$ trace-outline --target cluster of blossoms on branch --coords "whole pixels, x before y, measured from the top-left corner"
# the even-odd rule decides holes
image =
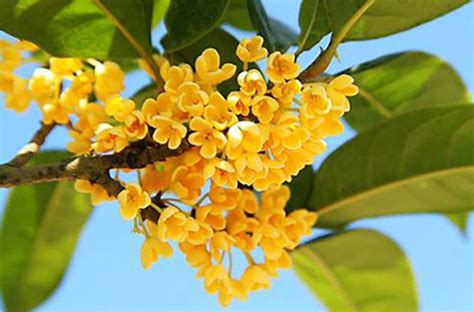
[[[6,107],[19,112],[24,111],[32,100],[38,104],[45,124],[55,123],[67,126],[72,140],[66,147],[76,155],[91,155],[120,152],[135,141],[143,141],[166,146],[173,151],[185,143],[189,146],[183,153],[137,170],[137,182],[122,182],[123,190],[114,198],[100,185],[87,180],[76,180],[76,190],[90,194],[93,204],[115,199],[119,202],[122,218],[134,221],[134,231],[145,236],[141,252],[142,265],[147,269],[161,257],[170,257],[173,252],[170,242],[177,243],[190,265],[198,270],[197,277],[204,279],[204,286],[209,293],[217,294],[220,303],[226,307],[234,298],[244,300],[251,291],[270,288],[271,278],[277,276],[277,269],[290,267],[291,261],[288,252],[296,247],[304,236],[309,235],[317,217],[315,213],[302,209],[287,214],[284,209],[290,197],[289,187],[283,185],[325,150],[324,137],[340,134],[344,128],[339,118],[350,109],[348,97],[356,94],[358,90],[350,76],[343,75],[324,82],[301,83],[298,79],[300,69],[293,54],[276,52],[269,55],[263,44],[263,39],[259,36],[239,42],[236,52],[244,70],[238,73],[236,64],[221,64],[219,52],[208,48],[197,58],[193,67],[188,64],[174,65],[162,57],[155,58],[165,85],[157,97],[137,103],[120,95],[124,88],[124,73],[115,62],[51,57],[48,68],[37,68],[28,82],[13,74],[21,59],[21,50],[31,51],[33,46],[24,42],[15,44],[0,42],[4,61],[0,65],[0,90],[7,94]],[[233,270],[232,252],[237,248],[247,258],[248,266],[238,277]],[[225,94],[219,91],[222,83],[231,79],[237,79],[238,89]],[[157,218],[143,218],[143,211],[153,209]],[[256,62],[266,59],[266,71],[260,71]],[[131,171],[126,168],[116,168],[117,173]],[[146,64],[142,64],[144,71],[151,72]]]

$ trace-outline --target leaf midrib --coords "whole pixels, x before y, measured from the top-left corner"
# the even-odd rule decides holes
[[[422,180],[465,171],[474,170],[474,165],[467,166],[463,166],[452,168],[440,170],[410,177],[406,179],[401,180],[391,183],[382,184],[374,188],[361,192],[352,195],[341,200],[335,202],[320,209],[316,210],[319,216],[320,217],[326,214],[331,212],[336,209],[364,199],[371,196],[371,195],[379,193],[412,183],[413,182],[422,181]]]

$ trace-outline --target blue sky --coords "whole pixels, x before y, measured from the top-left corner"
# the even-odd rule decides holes
[[[131,225],[120,218],[116,204],[107,204],[97,207],[85,228],[70,266],[59,289],[39,310],[44,311],[75,311],[94,310],[135,311],[139,310],[188,311],[221,311],[215,298],[205,293],[201,281],[194,278],[195,273],[185,262],[178,251],[172,259],[162,260],[149,271],[145,271],[140,267],[139,252],[142,238],[130,232]],[[474,311],[473,284],[474,232],[471,216],[467,239],[444,218],[434,215],[410,216],[388,217],[358,222],[352,227],[369,227],[386,234],[398,242],[410,258],[416,275],[422,311]],[[464,79],[472,94],[474,90],[474,41],[472,33],[474,26],[474,5],[472,3],[452,13],[404,33],[377,40],[344,44],[339,51],[341,63],[334,62],[328,71],[336,72],[342,69],[386,54],[409,50],[428,51],[450,62]],[[319,311],[325,310],[291,271],[283,271],[280,278],[274,281],[272,290],[255,294],[245,303],[236,302],[226,311]],[[0,108],[0,162],[7,161],[28,139],[37,126],[40,115],[34,108],[22,116]],[[270,14],[297,29],[298,1],[272,0],[264,2]],[[126,93],[130,94],[147,82],[144,74],[134,74],[127,78],[129,87]],[[65,132],[57,131],[48,139],[46,147],[57,148],[63,146],[66,137]],[[342,137],[328,141],[332,150],[354,134],[349,128]],[[315,49],[302,55],[302,65],[307,64],[316,53]],[[2,189],[0,193],[0,207],[4,205],[7,191]],[[154,35],[155,43],[163,30],[159,29]],[[316,161],[316,167],[321,163],[322,158]],[[245,35],[237,31],[238,36]]]

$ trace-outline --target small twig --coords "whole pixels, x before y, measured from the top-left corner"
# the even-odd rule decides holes
[[[341,29],[338,33],[333,36],[329,45],[327,49],[316,58],[299,76],[298,79],[303,82],[308,82],[322,74],[329,65],[334,56],[336,55],[338,46],[344,39],[349,32],[356,23],[375,2],[375,0],[367,0],[351,17]]]
[[[35,133],[31,139],[28,144],[24,145],[21,149],[16,155],[7,165],[13,167],[22,167],[38,152],[40,148],[44,143],[46,138],[54,128],[56,124],[53,123],[48,125],[41,123],[40,129]]]

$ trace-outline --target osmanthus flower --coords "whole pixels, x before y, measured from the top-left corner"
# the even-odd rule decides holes
[[[161,144],[167,144],[170,149],[177,149],[181,143],[187,132],[187,128],[183,124],[168,117],[162,116],[155,116],[148,122],[155,130],[153,134],[153,140]]]
[[[188,113],[192,116],[201,116],[204,110],[204,106],[208,104],[209,100],[209,97],[207,93],[201,90],[199,85],[195,83],[191,82],[186,82],[181,85],[178,90],[179,97],[178,102],[178,106],[181,111]]]
[[[261,36],[257,36],[247,39],[242,39],[237,47],[236,54],[242,62],[256,62],[266,57],[267,57],[268,53],[267,49],[263,48],[263,44],[264,40]]]
[[[120,204],[120,211],[121,215],[124,219],[129,220],[135,218],[139,210],[145,208],[150,205],[151,201],[150,197],[148,193],[144,191],[140,185],[135,183],[130,183],[125,186],[125,188],[116,196]]]
[[[190,129],[194,131],[188,138],[188,140],[192,145],[200,147],[200,155],[205,158],[208,159],[214,158],[219,150],[221,150],[226,144],[227,140],[224,134],[218,130],[214,128],[210,122],[200,117],[196,117],[191,120],[190,125]]]
[[[6,106],[17,111],[24,111],[31,101],[39,105],[45,123],[59,123],[67,126],[71,139],[66,148],[78,156],[120,152],[131,145],[127,153],[138,147],[168,149],[173,156],[148,163],[137,169],[116,168],[114,179],[125,188],[113,199],[101,185],[85,180],[77,180],[75,186],[78,191],[90,194],[93,203],[114,199],[120,204],[120,213],[124,219],[134,221],[133,231],[145,236],[141,251],[141,263],[148,270],[154,262],[172,255],[171,241],[178,243],[190,266],[197,269],[196,278],[204,278],[204,286],[209,293],[217,294],[220,305],[227,306],[235,299],[246,300],[250,292],[271,288],[271,279],[278,276],[278,270],[291,267],[289,251],[297,247],[304,237],[311,234],[317,215],[302,208],[288,214],[285,210],[291,192],[283,183],[288,182],[326,148],[324,139],[344,131],[341,116],[350,109],[348,98],[358,93],[351,76],[345,75],[306,84],[298,79],[300,69],[293,54],[274,52],[268,57],[261,36],[242,40],[235,51],[245,69],[235,77],[237,65],[221,63],[219,52],[208,48],[196,59],[194,68],[186,63],[173,65],[163,57],[153,56],[164,82],[163,89],[157,95],[137,103],[120,95],[124,88],[124,73],[118,64],[109,61],[83,60],[72,58],[51,58],[48,66],[36,70],[27,81],[11,72],[21,65],[18,60],[27,49],[27,43],[7,44],[0,40],[0,91],[6,93]],[[235,253],[242,253],[249,263],[244,271],[234,272],[232,263]],[[231,78],[237,82],[235,89],[223,94],[219,84]],[[265,73],[256,68],[248,69],[249,63],[266,59],[268,64]],[[137,182],[126,183],[120,179],[123,171],[137,173]],[[156,80],[155,73],[142,61],[142,67]]]
[[[95,67],[95,80],[94,91],[98,99],[105,101],[111,96],[118,94],[125,88],[124,83],[125,74],[124,73],[118,64],[110,61],[106,61],[103,63],[97,63]]]
[[[273,52],[268,59],[268,66],[266,72],[270,80],[271,81],[276,84],[281,83],[287,80],[295,79],[298,75],[300,71],[300,66],[295,61],[295,55],[287,53],[283,54],[280,52]]]
[[[250,71],[246,71],[242,72],[238,75],[238,83],[240,87],[240,91],[245,95],[249,96],[260,95],[264,95],[267,90],[267,84],[260,71],[255,69],[251,69]]]
[[[222,65],[222,68],[220,65],[220,56],[217,50],[209,48],[204,50],[200,56],[196,59],[195,66],[198,77],[204,82],[209,84],[214,85],[218,84],[231,78],[235,73],[236,69],[236,65],[228,63]]]
[[[131,100],[122,98],[122,97],[116,94],[107,99],[105,106],[105,110],[106,114],[114,118],[118,121],[124,121],[126,117],[130,115],[135,109],[135,103]]]
[[[76,179],[74,186],[75,190],[81,193],[85,193],[90,195],[92,205],[97,205],[105,201],[109,201],[114,200],[114,198],[108,194],[108,193],[102,186],[98,184],[94,184],[87,180],[79,179],[77,181]]]
[[[187,237],[189,231],[198,231],[199,227],[198,223],[187,216],[185,214],[175,207],[166,207],[161,214],[157,224],[156,231],[156,235],[160,240],[165,241],[170,240],[178,242],[183,242]]]

